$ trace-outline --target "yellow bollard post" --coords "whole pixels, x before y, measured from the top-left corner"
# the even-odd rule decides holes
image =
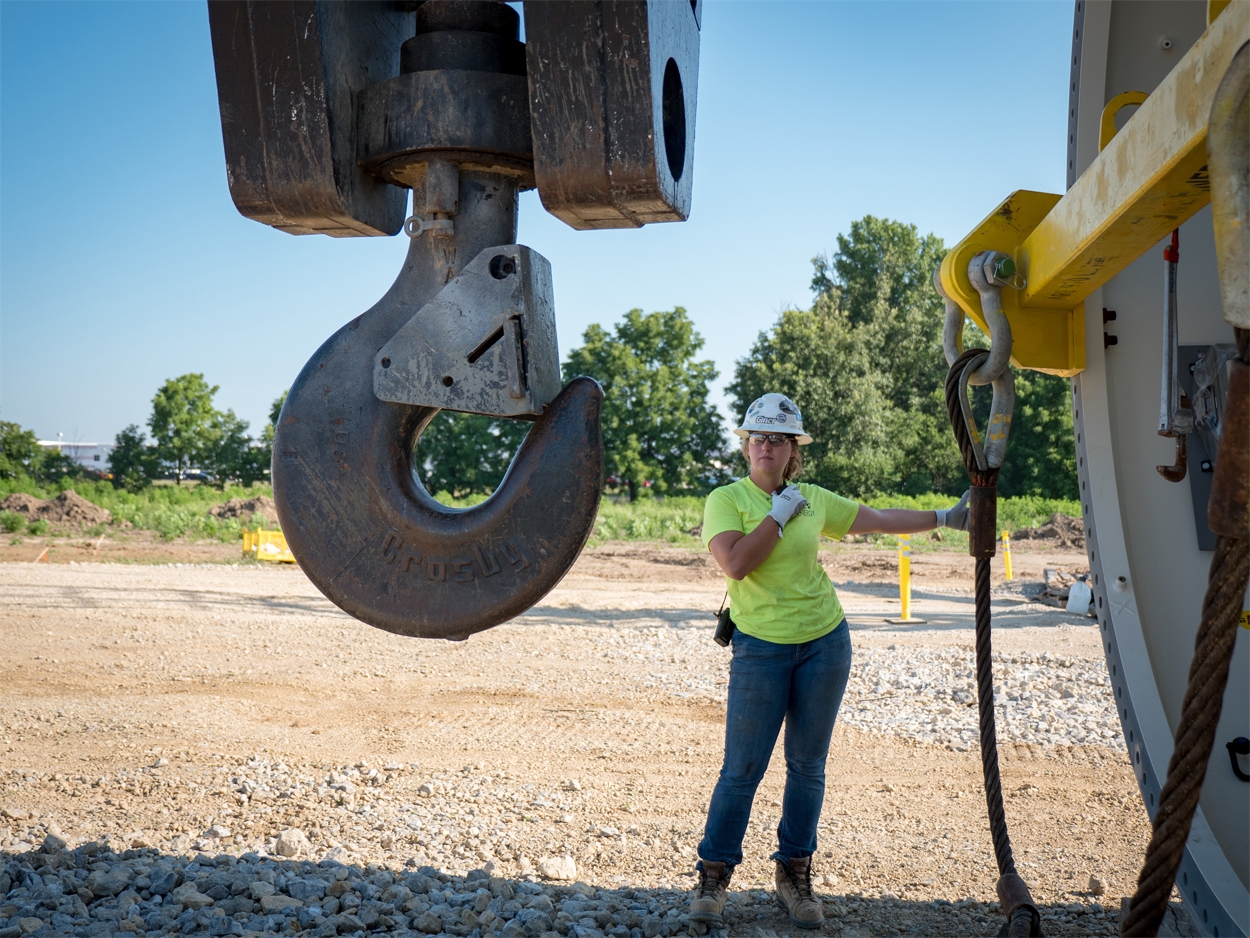
[[[911,605],[910,572],[910,538],[906,536],[899,536],[900,605],[901,609],[901,620],[906,621],[911,619],[910,609]]]
[[[1002,539],[1004,554],[1004,559],[1006,580],[1011,581],[1013,576],[1009,537],[1009,533],[1005,528],[1002,532]]]
[[[901,615],[897,618],[888,618],[884,621],[894,624],[924,624],[925,620],[911,617],[911,606],[910,563],[910,535],[898,535],[898,548],[900,587],[900,597]]]

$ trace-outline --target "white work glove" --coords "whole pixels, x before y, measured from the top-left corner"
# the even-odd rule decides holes
[[[965,492],[957,504],[949,509],[939,509],[935,511],[937,522],[937,527],[945,527],[961,531],[967,531],[969,514],[968,503],[970,495],[970,490]]]
[[[778,537],[783,536],[782,530],[787,522],[798,512],[808,504],[797,485],[791,484],[772,495],[772,509],[767,515],[775,520],[778,526]]]

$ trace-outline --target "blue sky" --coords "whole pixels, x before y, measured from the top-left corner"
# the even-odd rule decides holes
[[[227,191],[205,4],[198,2],[4,2],[0,2],[0,419],[19,422],[46,437],[108,442],[124,425],[146,421],[151,398],[164,379],[194,370],[221,387],[217,400],[261,429],[271,403],[327,335],[379,298],[399,270],[407,238],[340,240],[286,235],[238,216]],[[866,213],[905,221],[954,243],[1015,188],[1063,191],[1071,3],[735,2],[708,0],[703,21],[692,217],[688,222],[612,232],[574,232],[543,212],[535,192],[523,196],[519,238],[553,264],[560,347],[567,354],[591,322],[610,326],[628,309],[687,307],[721,373],[714,397],[720,403],[734,363],[784,307],[809,305],[812,256],[836,249],[836,237]]]

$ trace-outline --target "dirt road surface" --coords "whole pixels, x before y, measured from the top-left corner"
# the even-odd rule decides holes
[[[147,847],[161,854],[275,852],[280,831],[298,828],[308,839],[301,856],[402,870],[424,865],[460,874],[490,862],[496,875],[522,879],[551,858],[571,857],[579,881],[607,890],[688,888],[708,798],[719,768],[728,653],[711,642],[711,624],[724,587],[706,555],[686,550],[612,545],[587,551],[559,588],[525,616],[462,643],[425,642],[391,635],[352,621],[321,596],[296,567],[0,563],[0,863],[38,845],[50,829],[73,844],[103,840],[116,850]],[[996,880],[976,749],[925,741],[905,725],[870,731],[839,723],[832,748],[816,869],[831,934],[993,934],[1000,922],[992,905]],[[1120,897],[1131,894],[1149,828],[1122,745],[1037,744],[1011,739],[1000,742],[1007,810],[1020,869],[1045,913],[1047,934],[1113,934]],[[848,613],[856,653],[907,662],[932,650],[972,654],[971,560],[955,553],[920,554],[913,560],[915,612],[926,625],[890,626],[882,620],[898,613],[892,552],[863,548],[824,555]],[[1027,602],[1017,587],[1049,566],[1081,571],[1080,553],[1016,551],[1017,584],[1003,584],[996,566],[995,652],[1038,666],[1097,668],[1102,659],[1093,621]],[[780,750],[761,787],[738,871],[730,934],[781,935],[793,930],[767,898],[784,775]],[[868,679],[852,682],[843,711],[873,712],[873,690]],[[948,691],[930,688],[915,698],[932,713]],[[1077,688],[1095,709],[1108,689]]]

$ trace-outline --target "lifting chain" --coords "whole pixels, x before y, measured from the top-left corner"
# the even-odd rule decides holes
[[[972,485],[969,512],[969,547],[975,562],[975,641],[980,747],[988,813],[999,878],[996,891],[1007,920],[1000,934],[1014,936],[1041,936],[1040,916],[1027,886],[1016,870],[1005,814],[997,750],[993,688],[990,595],[990,560],[996,552],[996,480],[1005,456],[1015,400],[1014,380],[1009,366],[1012,348],[1011,328],[1001,305],[1001,288],[1022,286],[1009,255],[985,250],[969,262],[969,279],[980,295],[983,314],[990,333],[991,348],[962,350],[963,310],[947,296],[935,272],[934,286],[945,301],[943,348],[950,368],[945,384],[945,397],[952,428]],[[974,420],[968,390],[970,385],[992,385],[993,397],[984,443]]]

